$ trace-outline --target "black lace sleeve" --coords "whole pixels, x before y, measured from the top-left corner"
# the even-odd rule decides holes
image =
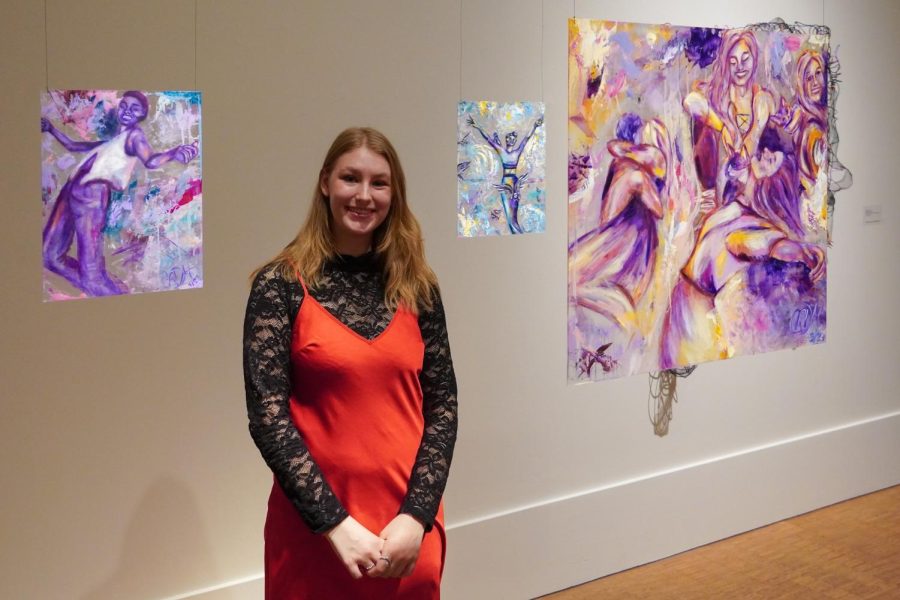
[[[243,362],[246,398],[250,432],[265,461],[274,473],[276,479],[303,519],[313,532],[321,533],[340,523],[348,514],[329,486],[293,422],[289,410],[290,386],[290,348],[293,316],[302,298],[302,289],[298,286],[291,286],[271,267],[261,272],[254,282],[249,297],[245,316],[243,342]]]
[[[444,310],[439,294],[436,294],[436,300],[432,311],[420,311],[419,324],[425,346],[424,361],[420,381],[423,392],[424,433],[409,482],[407,494],[399,512],[409,514],[424,524],[427,532],[431,529],[446,485],[457,434],[457,388],[450,350]]]

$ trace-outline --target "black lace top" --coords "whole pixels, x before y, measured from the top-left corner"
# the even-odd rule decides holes
[[[265,461],[307,525],[316,533],[326,532],[349,515],[328,484],[291,419],[289,404],[291,390],[290,348],[294,320],[304,296],[300,283],[286,281],[272,266],[259,273],[253,284],[248,301],[244,325],[243,357],[245,388],[250,432]],[[399,512],[410,514],[431,530],[446,483],[456,438],[457,422],[457,390],[449,346],[444,311],[440,298],[438,294],[432,311],[420,311],[418,320],[425,347],[423,366],[420,381],[423,392],[424,433],[409,481],[407,493]],[[387,327],[393,316],[384,303],[384,283],[373,253],[359,257],[341,256],[326,265],[321,283],[309,291],[317,301],[342,322],[363,337],[373,339]]]

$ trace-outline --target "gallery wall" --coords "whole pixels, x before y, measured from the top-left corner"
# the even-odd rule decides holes
[[[411,203],[423,226],[429,259],[441,279],[459,388],[460,436],[445,499],[449,539],[444,595],[448,598],[526,598],[579,583],[900,481],[900,321],[894,315],[900,284],[892,140],[900,139],[900,119],[892,109],[899,92],[900,8],[890,0],[857,3],[834,0],[650,2],[528,0],[247,2],[221,1],[8,0],[2,8],[0,193],[9,216],[0,223],[4,293],[2,357],[2,487],[0,595],[5,598],[198,598],[217,600],[261,597],[262,527],[270,477],[246,431],[240,345],[248,273],[292,238],[307,207],[321,158],[335,133],[352,123],[376,126],[395,142],[407,172]],[[822,345],[705,365],[681,382],[668,436],[655,437],[648,416],[646,375],[575,387],[566,384],[566,169],[567,19],[572,16],[702,26],[735,26],[777,18],[830,25],[843,72],[839,105],[840,158],[854,172],[855,186],[839,195],[828,267],[828,341]],[[41,300],[39,92],[45,88],[196,89],[203,91],[204,287],[198,290],[42,304]],[[539,235],[462,240],[456,238],[456,103],[461,99],[546,102],[547,232]],[[866,206],[881,206],[882,222],[864,223]]]

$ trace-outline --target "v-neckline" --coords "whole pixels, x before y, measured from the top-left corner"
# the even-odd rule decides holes
[[[306,293],[303,301],[310,300],[324,313],[341,328],[357,339],[371,346],[385,336],[392,327],[400,311],[400,308],[396,309],[393,313],[389,322],[385,328],[375,336],[370,339],[363,336],[344,323],[317,300],[312,295],[308,293]]]

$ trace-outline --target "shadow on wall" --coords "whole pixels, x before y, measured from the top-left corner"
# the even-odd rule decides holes
[[[106,580],[82,596],[80,600],[97,600],[157,598],[207,586],[219,578],[212,559],[210,544],[203,528],[200,512],[188,486],[172,477],[163,477],[150,486],[137,508],[126,531],[117,569]],[[94,553],[116,550],[94,549]]]

